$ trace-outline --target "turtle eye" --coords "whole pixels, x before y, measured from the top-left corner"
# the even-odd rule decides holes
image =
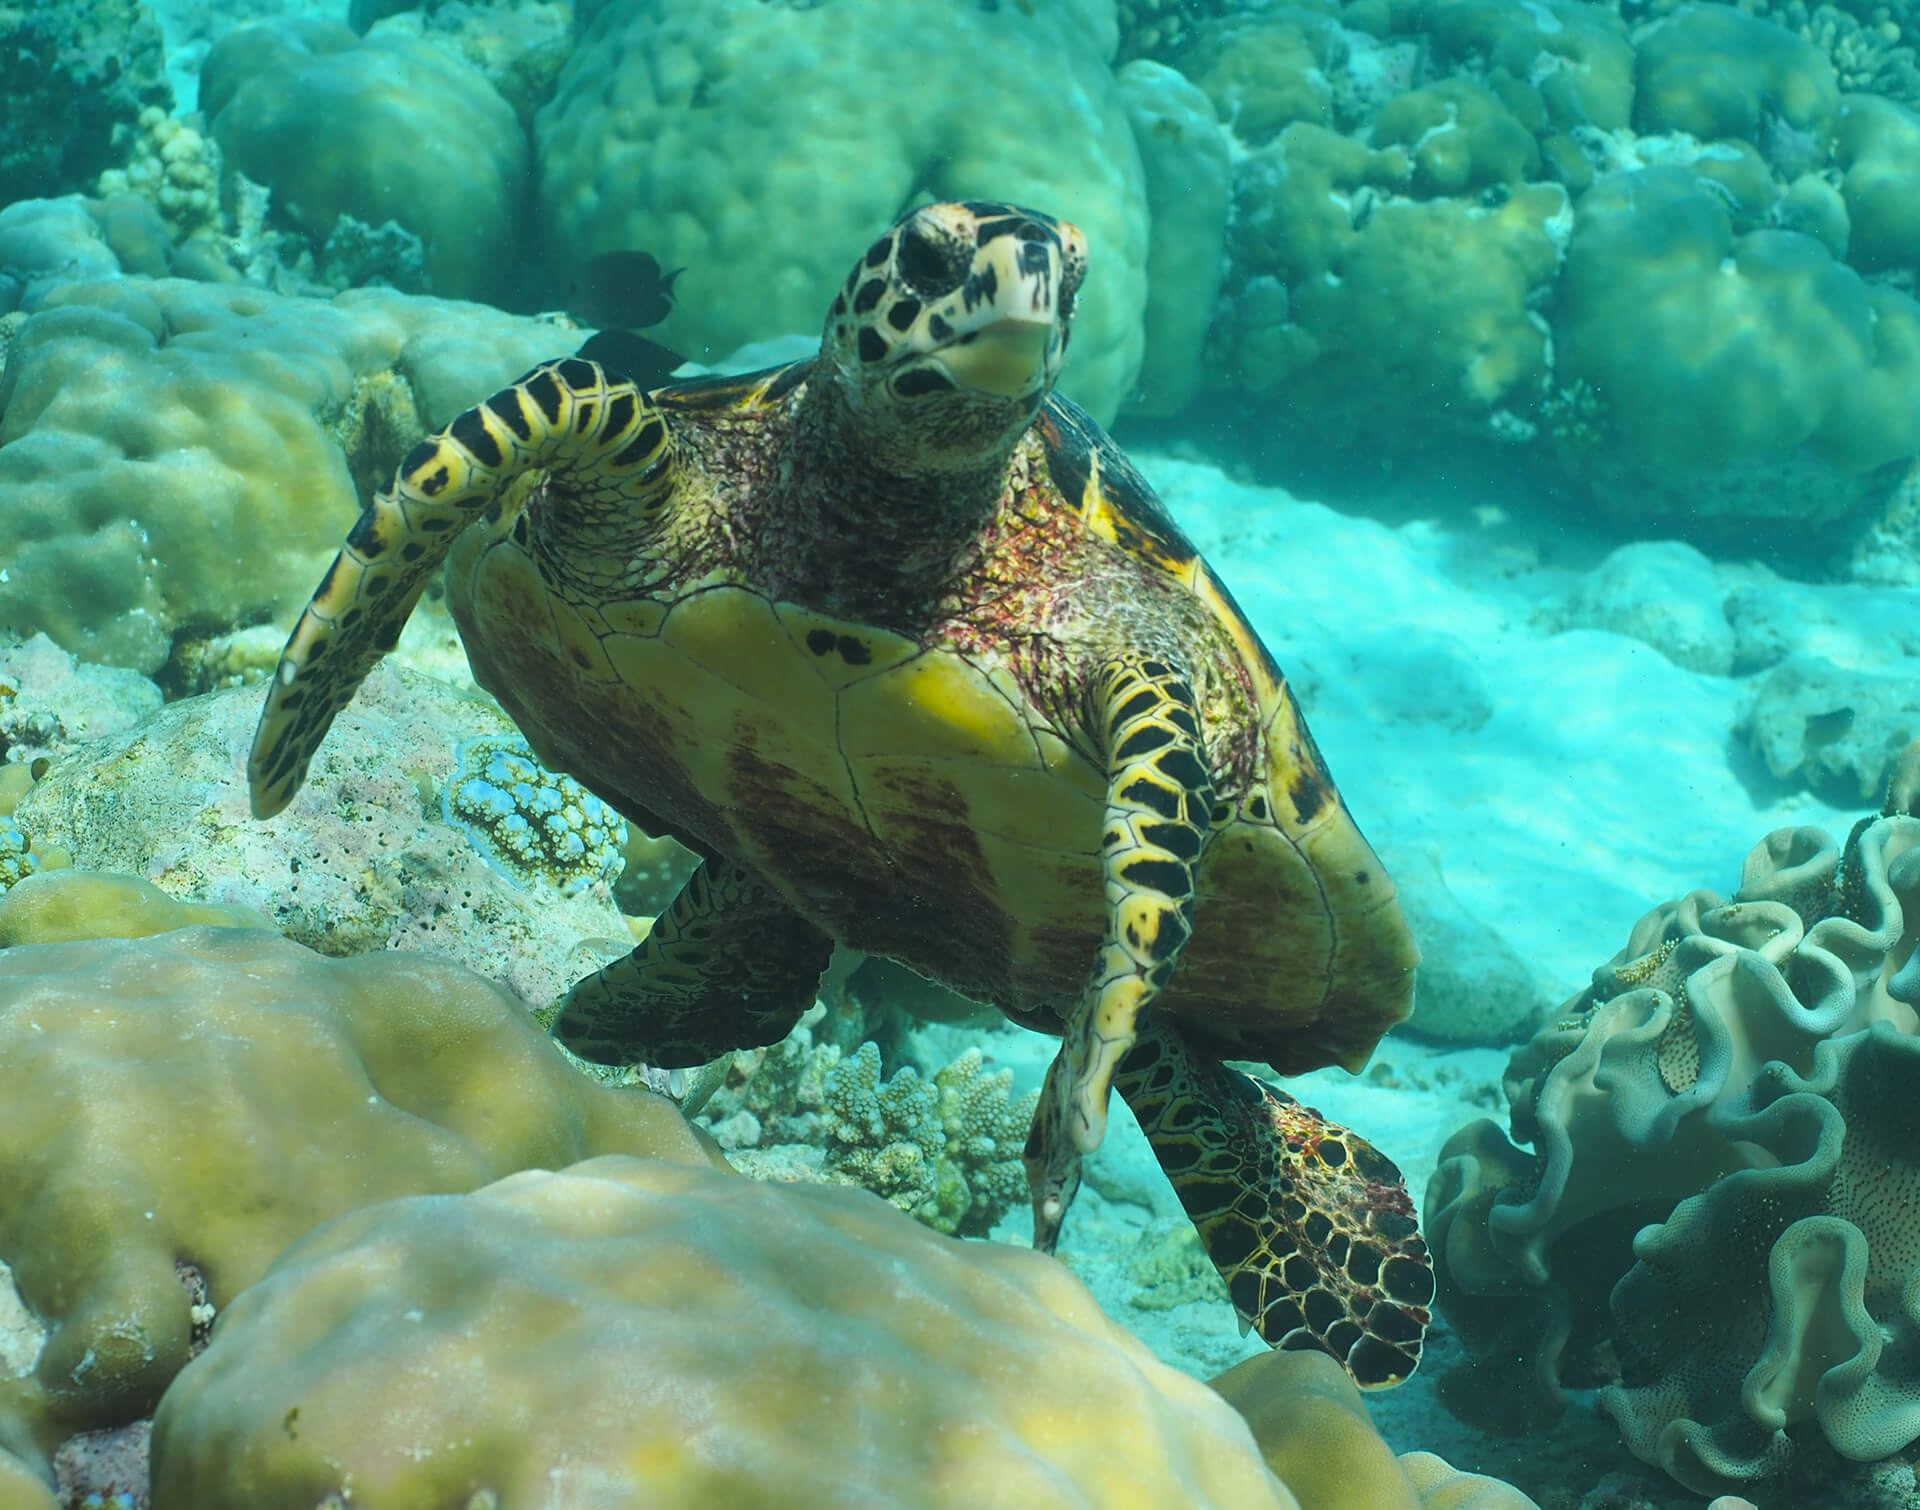
[[[970,268],[970,255],[952,241],[937,241],[914,228],[909,228],[901,236],[897,253],[896,268],[899,275],[923,300],[939,299],[960,287]]]

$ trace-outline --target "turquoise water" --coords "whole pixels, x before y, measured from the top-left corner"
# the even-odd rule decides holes
[[[1920,937],[1920,15],[1896,5],[1459,0],[446,0],[29,1],[0,11],[0,1088],[0,1504],[289,1505],[1454,1504],[1473,1473],[1488,1507],[1917,1505]],[[1104,1139],[1067,1086],[1137,1026]],[[1260,1363],[1270,1346],[1338,1358],[1368,1393]],[[1065,1182],[1057,1262],[1026,1251]]]

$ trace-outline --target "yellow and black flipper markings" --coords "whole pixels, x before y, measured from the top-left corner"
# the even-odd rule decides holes
[[[610,1064],[642,1063],[668,1068],[702,1065],[731,1050],[766,1046],[784,1038],[813,1001],[834,945],[826,934],[801,918],[756,874],[733,862],[706,860],[696,869],[666,912],[656,920],[647,938],[630,954],[577,983],[568,994],[552,1029],[561,1042],[583,1059]]]
[[[1049,1068],[1025,1155],[1035,1216],[1036,1245],[1049,1252],[1078,1182],[1078,1157],[1097,1148],[1103,1136],[1112,1075],[1133,1045],[1142,1016],[1168,980],[1193,925],[1194,876],[1210,831],[1213,790],[1192,687],[1180,671],[1161,659],[1143,658],[1116,663],[1097,683],[1108,769],[1108,792],[1101,858],[1109,922],[1091,980],[1066,1022],[1061,1049]]]
[[[1142,1127],[1245,1323],[1274,1348],[1317,1347],[1334,1355],[1362,1388],[1390,1387],[1411,1375],[1419,1361],[1434,1291],[1432,1265],[1400,1170],[1368,1142],[1269,1085],[1188,1049],[1174,1030],[1156,1025],[1143,1030],[1114,1081]]]
[[[496,518],[538,480],[547,483],[549,507],[591,511],[658,509],[671,494],[671,457],[665,425],[638,388],[581,359],[569,359],[536,368],[415,447],[401,463],[392,488],[378,494],[360,517],[302,615],[282,653],[257,730],[248,768],[253,814],[262,819],[280,812],[297,792],[332,721],[379,659],[392,648],[424,589],[462,529],[488,513]]]

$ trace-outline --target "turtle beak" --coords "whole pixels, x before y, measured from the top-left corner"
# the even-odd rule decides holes
[[[1054,321],[1006,318],[987,325],[939,351],[939,359],[959,387],[1005,398],[1023,397],[1047,382],[1047,358],[1056,327]]]

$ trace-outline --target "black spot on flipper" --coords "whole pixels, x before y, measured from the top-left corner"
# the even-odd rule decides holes
[[[1141,838],[1183,860],[1192,860],[1200,853],[1201,837],[1190,825],[1177,823],[1142,823],[1140,830]]]
[[[830,631],[823,628],[816,628],[808,632],[806,643],[810,651],[818,656],[823,656],[836,649],[837,637]]]
[[[1305,825],[1321,812],[1329,797],[1328,790],[1312,769],[1302,769],[1289,786],[1288,793],[1294,809],[1296,822]]]
[[[439,455],[439,446],[434,440],[423,440],[415,445],[401,462],[399,472],[400,478],[412,480],[416,474],[437,460]],[[430,490],[423,487],[422,491],[438,491],[437,487]],[[441,469],[444,478],[445,467]]]
[[[936,313],[929,319],[929,333],[934,340],[943,343],[949,340],[954,332],[949,322]]]
[[[505,456],[499,444],[487,429],[479,409],[469,409],[454,420],[447,433],[485,467],[494,468],[502,464]]]
[[[1115,760],[1126,761],[1163,749],[1175,741],[1176,735],[1169,729],[1153,725],[1149,725],[1136,730],[1125,738],[1113,752]]]
[[[1413,1356],[1370,1337],[1364,1337],[1346,1357],[1346,1366],[1355,1379],[1364,1385],[1382,1384],[1404,1378],[1413,1372],[1417,1361]]]
[[[584,390],[596,387],[604,380],[601,370],[591,362],[577,358],[566,358],[559,362],[553,369],[559,380],[575,390]]]
[[[523,510],[516,518],[511,530],[511,537],[515,543],[524,549],[528,546],[530,539],[530,528],[527,516]]]
[[[879,361],[887,355],[889,349],[885,340],[872,327],[861,327],[856,345],[861,361],[869,363]]]
[[[365,558],[371,559],[383,553],[385,548],[378,535],[376,511],[371,507],[361,513],[346,538],[346,545]]]
[[[1424,1329],[1416,1316],[1410,1315],[1406,1309],[1390,1305],[1376,1305],[1368,1319],[1369,1329],[1377,1336],[1391,1342],[1419,1343],[1424,1337]]]
[[[1113,713],[1109,721],[1109,728],[1116,728],[1141,716],[1156,706],[1161,701],[1158,693],[1151,689],[1142,689],[1131,696]]]
[[[1264,796],[1257,793],[1250,797],[1247,803],[1247,814],[1256,821],[1266,821],[1269,811],[1267,802]]]
[[[485,401],[485,407],[491,412],[523,443],[531,439],[532,425],[525,413],[518,391],[507,389],[495,394]]]
[[[1388,1296],[1402,1303],[1424,1307],[1431,1303],[1434,1293],[1434,1278],[1430,1268],[1411,1259],[1395,1256],[1384,1265],[1381,1276],[1382,1286]]]
[[[856,314],[865,315],[877,306],[886,289],[885,281],[875,277],[859,287],[852,302],[852,309]]]
[[[419,541],[408,541],[401,548],[400,552],[402,559],[408,562],[418,561],[425,553],[426,547],[424,543]],[[341,620],[343,627],[349,627],[347,618],[343,616]]]
[[[880,238],[869,247],[863,258],[864,265],[868,268],[877,268],[883,264],[891,253],[893,238],[889,235]]]
[[[1191,889],[1187,867],[1176,861],[1142,857],[1129,862],[1120,868],[1120,877],[1131,884],[1169,895],[1181,895]]]
[[[552,371],[537,368],[524,382],[524,391],[540,411],[549,426],[557,424],[563,407],[563,393]]]
[[[1156,764],[1161,772],[1185,790],[1202,791],[1210,785],[1210,777],[1196,756],[1188,748],[1177,746],[1167,750],[1157,758]]]
[[[920,301],[910,298],[901,298],[889,309],[886,316],[887,322],[897,331],[903,332],[909,329],[920,313],[922,306]]]
[[[630,466],[645,460],[663,443],[665,433],[663,424],[657,419],[651,419],[643,425],[629,444],[609,459],[609,464],[616,466]]]
[[[1345,1266],[1347,1274],[1359,1286],[1371,1286],[1378,1278],[1382,1255],[1379,1249],[1365,1243],[1353,1246]]]
[[[864,642],[852,636],[843,635],[838,638],[837,646],[842,657],[849,665],[859,666],[869,664],[872,658],[870,647]]]
[[[1346,1314],[1344,1304],[1329,1291],[1316,1285],[1306,1293],[1303,1307],[1309,1328],[1324,1336]]]
[[[1118,796],[1127,802],[1152,811],[1169,820],[1175,820],[1180,816],[1182,801],[1180,792],[1165,787],[1145,776],[1135,780],[1119,791]]]
[[[604,430],[610,436],[616,436],[623,432],[633,421],[638,411],[637,400],[631,392],[618,392],[608,402]]]

